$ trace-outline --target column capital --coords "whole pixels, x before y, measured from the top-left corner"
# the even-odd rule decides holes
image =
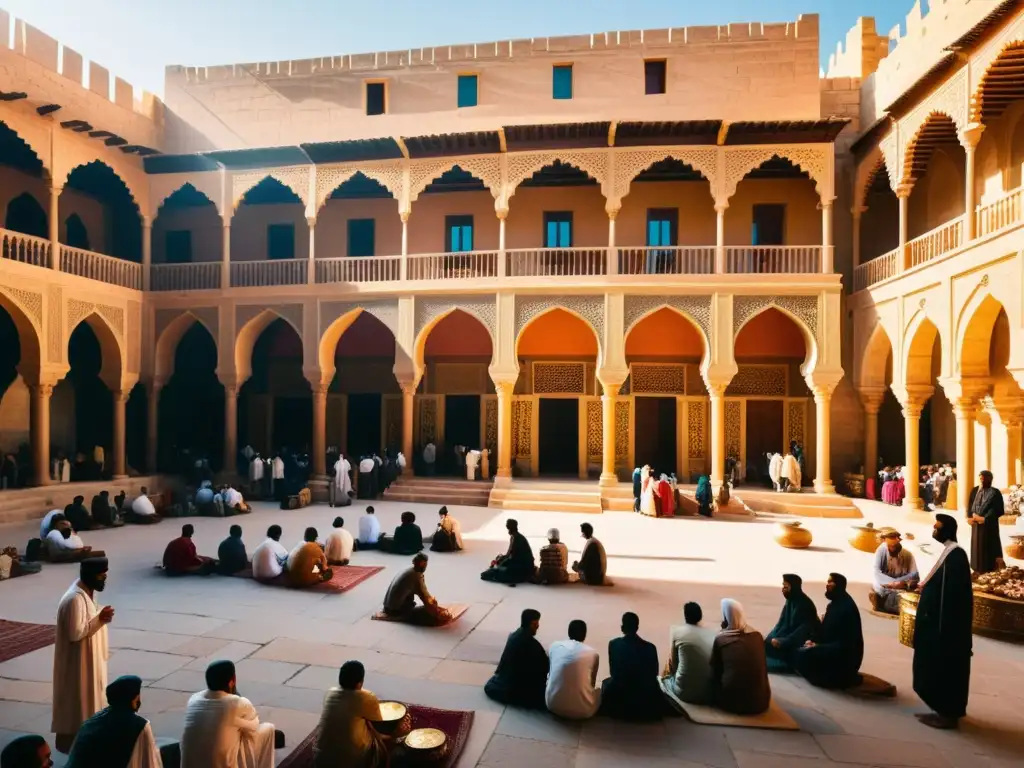
[[[622,207],[606,207],[606,211],[609,221],[615,221]]]
[[[313,229],[315,227],[317,220],[317,215],[306,216],[306,221],[310,229]]]
[[[500,208],[496,208],[496,215],[499,220],[504,221],[509,214],[509,209],[506,207],[502,207]]]
[[[877,414],[884,399],[886,388],[882,387],[861,387],[858,391],[863,406],[866,413],[871,414]]]
[[[498,397],[506,398],[511,397],[514,393],[516,382],[515,380],[501,379],[495,379],[493,382],[495,386],[496,393]]]
[[[405,210],[400,212],[400,219],[404,225],[407,223],[411,215],[411,210]]]
[[[119,390],[112,390],[111,394],[115,403],[126,403],[131,394],[131,389],[121,389]]]
[[[980,141],[981,137],[985,130],[986,126],[981,123],[972,123],[968,125],[959,133],[958,138],[964,149],[970,151],[975,149]]]
[[[224,387],[225,395],[232,397],[237,397],[243,382],[239,381],[237,378],[232,378],[226,379],[218,377],[218,379]]]
[[[409,383],[404,384],[400,384],[400,388],[404,397],[414,397],[416,393],[418,388],[418,384]]]
[[[714,205],[714,209],[717,214],[723,214],[729,207],[729,203],[727,199],[726,201],[720,202],[716,201]]]
[[[966,404],[969,400],[975,407],[980,399],[987,394],[991,386],[991,381],[985,377],[969,377],[958,376],[940,378],[938,382],[942,389],[946,398],[952,403],[963,400]]]
[[[46,382],[46,383],[29,384],[30,392],[34,395],[50,398],[55,387],[55,384]]]
[[[816,400],[820,397],[829,398],[843,377],[844,373],[841,369],[834,369],[830,370],[815,370],[809,373],[805,377],[805,382],[814,395]]]
[[[629,374],[628,369],[601,368],[597,370],[596,377],[602,386],[604,393],[614,396],[618,395],[620,389]]]
[[[897,197],[905,199],[909,197],[914,186],[912,182],[902,182],[897,185],[895,192]]]

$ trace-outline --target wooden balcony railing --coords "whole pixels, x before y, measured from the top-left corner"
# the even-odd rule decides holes
[[[255,261],[234,261],[230,263],[230,281],[231,287],[263,287],[306,284],[307,278],[308,258]]]
[[[946,223],[912,240],[907,242],[908,258],[908,267],[913,267],[930,261],[949,251],[959,247],[963,242],[963,219],[959,217],[954,220]]]
[[[155,291],[186,291],[220,289],[221,262],[200,262],[198,263],[166,264],[156,264],[151,266],[150,279],[150,290]]]
[[[726,246],[726,272],[732,274],[788,274],[821,273],[822,246]]]
[[[605,275],[607,270],[608,248],[540,248],[508,251],[509,276],[514,277],[582,276]]]
[[[472,251],[468,252],[432,254],[410,254],[407,258],[407,279],[412,280],[462,279],[494,278],[499,276],[499,251]]]
[[[390,282],[399,280],[401,272],[401,257],[395,256],[382,257],[373,256],[369,257],[335,257],[315,260],[315,275],[317,283],[359,283]]]
[[[71,274],[131,289],[142,290],[142,264],[82,249],[73,248],[66,245],[61,245],[61,270]]]
[[[896,275],[899,270],[899,261],[900,249],[896,248],[889,252],[857,266],[854,271],[854,290],[859,291]]]
[[[50,245],[50,240],[4,229],[0,229],[0,258],[6,259],[36,266],[49,267]]]
[[[1018,187],[997,200],[978,207],[975,214],[975,233],[977,237],[982,237],[999,231],[1005,228],[1024,222],[1024,187]]]
[[[620,274],[638,275],[647,274],[713,274],[715,270],[715,256],[716,248],[712,246],[681,246],[680,247],[634,247],[618,249],[618,269]]]

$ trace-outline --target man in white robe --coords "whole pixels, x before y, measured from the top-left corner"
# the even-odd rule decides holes
[[[422,453],[425,471],[428,476],[433,476],[435,473],[436,447],[433,442],[428,442],[424,448]]]
[[[373,506],[366,506],[366,513],[359,519],[358,528],[358,537],[356,549],[379,549],[379,542],[381,534],[381,528],[379,519],[375,517],[375,512]]]
[[[271,466],[271,493],[276,498],[283,495],[284,473],[284,462],[279,453],[273,459]]]
[[[782,491],[782,471],[783,459],[780,453],[768,454],[768,470],[770,478],[774,486],[776,492]]]
[[[328,534],[324,543],[324,552],[330,565],[348,565],[354,548],[354,539],[351,533],[345,530],[343,517],[335,517],[332,529]]]
[[[91,551],[91,547],[86,547],[79,536],[74,533],[69,522],[62,519],[47,535],[45,541],[49,558],[53,562],[74,562],[85,558]]]
[[[207,689],[193,695],[187,704],[184,729],[181,741],[181,768],[273,768],[275,763],[275,741],[283,747],[283,737],[277,737],[273,724],[260,722],[257,712],[249,700],[237,694],[235,666],[231,661],[215,661],[206,670]]]
[[[48,534],[54,526],[54,520],[60,516],[63,520],[63,512],[59,509],[52,509],[42,519],[40,523],[40,538],[45,540]]]
[[[352,489],[351,476],[351,463],[341,454],[334,466],[335,475],[329,487],[329,506],[347,506],[351,504],[351,493]]]
[[[476,450],[472,450],[465,454],[466,474],[467,480],[471,481],[476,479],[477,468],[480,460],[480,452]]]
[[[97,765],[106,768],[163,768],[163,762],[149,721],[137,714],[141,706],[142,679],[136,676],[126,675],[118,678],[106,687],[108,707],[93,716],[82,725],[74,742],[68,761],[68,768],[90,768]]]
[[[280,542],[282,531],[280,525],[271,525],[267,531],[267,539],[259,545],[253,553],[252,560],[252,570],[254,579],[258,581],[272,581],[282,575],[289,552]]]
[[[782,476],[787,480],[788,484],[787,490],[798,493],[801,489],[801,471],[799,463],[795,456],[788,452],[783,459],[782,472]]]
[[[94,599],[95,593],[103,591],[107,580],[108,562],[106,558],[93,558],[81,562],[80,577],[63,596],[58,607],[53,670],[53,696],[51,732],[56,733],[56,748],[66,755],[81,725],[104,706],[109,652],[107,626],[114,618],[114,609],[109,606],[99,607]]]

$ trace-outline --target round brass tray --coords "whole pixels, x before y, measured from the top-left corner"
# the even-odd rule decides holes
[[[420,728],[409,733],[405,740],[405,745],[408,749],[417,750],[434,750],[443,746],[447,740],[447,736],[443,731],[433,728]]]
[[[972,624],[972,631],[977,634],[1024,638],[1024,601],[1012,600],[991,594],[975,591],[974,596]],[[900,643],[907,647],[913,648],[914,629],[916,622],[916,614],[920,595],[912,592],[905,592],[900,595],[900,608],[898,628],[898,638]]]

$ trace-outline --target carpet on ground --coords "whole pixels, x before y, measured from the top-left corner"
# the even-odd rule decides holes
[[[0,620],[0,662],[4,662],[45,647],[55,643],[55,626]]]
[[[684,702],[675,695],[669,684],[671,678],[662,678],[660,686],[673,707],[692,721],[699,724],[732,727],[778,730],[799,730],[799,725],[773,698],[767,711],[758,715],[737,715],[709,706]]]
[[[426,626],[446,626],[451,624],[458,620],[469,608],[469,604],[453,604],[445,606],[441,606],[450,614],[450,618],[443,624]],[[377,611],[370,619],[380,621],[415,624],[415,622],[407,622],[403,619],[398,617],[390,616],[382,611]]]
[[[453,768],[457,763],[466,745],[474,716],[473,711],[454,711],[414,705],[409,705],[412,729],[425,728],[437,728],[447,735],[447,750],[442,758],[428,763],[437,768]],[[313,768],[313,751],[317,735],[314,729],[294,750],[284,761],[280,763],[279,768]],[[390,768],[402,768],[413,763],[403,757],[399,749],[392,756]]]
[[[874,699],[877,698],[894,698],[897,694],[897,690],[896,686],[889,682],[873,675],[861,672],[861,684],[843,690],[848,694],[862,698]]]
[[[332,566],[333,577],[328,581],[302,588],[303,591],[338,592],[338,593],[348,591],[384,569],[382,566]],[[251,567],[232,575],[238,578],[253,579]],[[272,582],[266,583],[271,586],[287,587],[283,575]]]

